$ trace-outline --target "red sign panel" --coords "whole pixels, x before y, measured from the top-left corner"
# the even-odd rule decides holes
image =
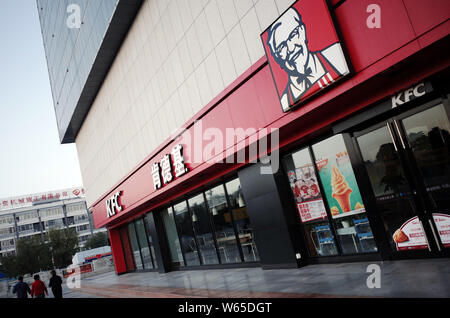
[[[349,69],[325,0],[299,0],[280,16],[261,36],[283,111],[286,112],[318,92],[331,85],[349,73]]]

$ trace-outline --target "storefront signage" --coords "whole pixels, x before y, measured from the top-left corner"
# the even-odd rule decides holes
[[[430,83],[428,81],[427,83],[423,82],[404,90],[399,93],[395,95],[391,96],[391,102],[392,108],[396,108],[396,107],[404,104],[407,103],[432,91],[432,87]]]
[[[82,188],[71,188],[58,191],[40,193],[0,199],[0,211],[3,210],[18,208],[22,207],[31,206],[34,204],[39,203],[51,202],[55,200],[62,200],[71,199],[79,197],[84,197],[86,191]]]
[[[332,85],[343,77],[349,74],[349,68],[325,0],[304,0],[296,2],[286,11],[266,30],[260,34],[281,104],[283,112],[290,110],[318,92]]]
[[[435,223],[442,243],[444,247],[450,247],[450,215],[443,214],[433,213],[433,218]]]
[[[107,200],[106,201],[107,217],[109,218],[113,216],[117,213],[122,211],[123,207],[120,202],[120,200],[119,200],[122,193],[122,191],[118,191],[111,197]]]
[[[425,235],[420,221],[418,217],[414,217],[405,222],[393,235],[394,242],[396,243],[396,247],[398,251],[416,249],[424,249],[428,247]]]
[[[181,144],[177,144],[172,150],[171,154],[167,154],[162,157],[161,161],[153,164],[151,170],[154,188],[156,190],[162,188],[164,184],[168,184],[177,178],[185,174],[188,170],[185,164],[183,153],[183,147]]]
[[[394,95],[387,97],[380,103],[373,107],[369,107],[366,111],[353,116],[348,119],[341,122],[333,126],[333,132],[336,134],[340,133],[350,128],[363,122],[367,121],[367,118],[372,118],[380,115],[398,107],[408,102],[418,98],[427,94],[433,91],[433,88],[430,81],[425,81],[403,90]]]

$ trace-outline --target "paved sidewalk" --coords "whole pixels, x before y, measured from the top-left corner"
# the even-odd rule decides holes
[[[142,272],[130,273],[118,276],[113,272],[81,280],[81,289],[74,291],[75,295],[91,295],[88,297],[147,298],[192,298],[196,297],[231,298],[293,298],[306,297],[310,298],[325,297],[427,297],[450,298],[450,259],[388,261],[313,265],[297,269],[265,270],[257,268],[208,270],[178,271],[161,274],[153,272]],[[367,279],[372,272],[366,272],[369,264],[378,264],[381,269],[381,288],[367,288]]]

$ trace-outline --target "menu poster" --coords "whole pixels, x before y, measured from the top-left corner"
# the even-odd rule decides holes
[[[428,247],[424,231],[420,222],[417,216],[406,221],[399,229],[397,229],[393,235],[394,242],[396,243],[396,247],[398,251],[408,250],[415,249],[424,249]]]
[[[327,216],[326,210],[322,199],[317,178],[312,164],[307,164],[292,170],[288,171],[288,177],[290,181],[292,190],[295,198],[300,216],[302,222],[306,222],[321,219],[325,219]]]
[[[306,222],[315,220],[320,219],[325,219],[327,218],[327,214],[322,199],[318,199],[320,200],[309,201],[309,202],[298,203],[297,206],[300,216],[302,222]]]
[[[435,224],[440,236],[441,241],[444,247],[450,247],[450,215],[443,214],[433,213],[433,217]]]
[[[365,210],[362,199],[351,164],[347,151],[344,144],[340,145],[335,145],[335,150],[328,153],[324,156],[317,158],[316,165],[319,171],[319,175],[323,185],[325,194],[330,207],[331,215],[335,218],[349,214],[353,214],[365,212]],[[336,150],[336,146],[341,146],[340,149]]]

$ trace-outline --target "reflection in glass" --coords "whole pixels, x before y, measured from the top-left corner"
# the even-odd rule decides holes
[[[283,160],[284,165],[291,187],[300,219],[303,225],[306,237],[305,238],[310,256],[324,256],[335,255],[338,253],[334,238],[330,228],[326,211],[322,198],[318,182],[308,148],[307,148],[294,153]]]
[[[182,247],[185,257],[187,266],[200,265],[199,257],[197,248],[194,236],[191,220],[187,206],[186,201],[183,201],[173,207],[175,214],[175,219],[179,229],[180,229],[182,240]]]
[[[335,135],[312,146],[320,179],[331,213],[336,234],[343,254],[348,254],[372,252],[378,251],[377,250],[373,234],[369,224],[363,202],[350,160],[350,158],[342,135]]]
[[[202,263],[206,265],[211,264],[219,264],[213,236],[211,228],[209,216],[206,207],[204,199],[203,194],[200,194],[188,200],[189,208],[192,214],[192,220],[198,245],[202,259]]]
[[[433,202],[434,207],[441,212],[450,212],[450,123],[443,105],[441,104],[434,107],[404,119],[402,122],[405,128],[408,141],[419,168],[428,193],[430,198]]]
[[[151,259],[150,249],[147,242],[146,233],[143,221],[143,219],[139,219],[135,222],[137,237],[138,239],[142,257],[143,265],[144,269],[151,269],[153,268],[152,257]]]
[[[442,243],[444,247],[450,247],[450,241],[448,233],[448,227],[450,216],[450,122],[444,106],[441,104],[404,119],[402,122],[405,128],[408,142],[421,173],[421,178],[425,185],[432,208],[438,213],[433,213],[433,218]]]
[[[259,257],[255,242],[254,241],[254,235],[252,230],[251,225],[241,187],[240,182],[238,178],[233,180],[226,183],[226,188],[229,198],[231,211],[238,231],[239,239],[242,249],[244,255],[244,259],[246,262],[259,261]]]
[[[143,264],[141,258],[139,247],[135,231],[134,223],[130,223],[128,226],[128,232],[133,253],[136,266],[137,269],[143,269]]]
[[[357,138],[363,161],[366,170],[375,196],[377,206],[377,210],[383,222],[392,249],[396,250],[397,247],[393,237],[394,233],[407,221],[416,216],[416,214],[413,208],[415,202],[408,183],[398,154],[394,147],[389,130],[387,126],[383,126]]]
[[[153,217],[148,214],[144,218],[146,234],[148,241],[149,246],[151,255],[153,261],[153,265],[155,269],[158,268],[157,263],[157,261],[155,253],[155,249],[153,243],[152,237],[150,231],[150,218]]]
[[[233,263],[242,262],[237,244],[237,240],[232,223],[230,212],[228,208],[225,192],[223,185],[220,185],[205,192],[209,210],[214,222],[217,243],[219,251],[221,263]]]
[[[172,265],[177,266],[185,266],[182,254],[179,240],[176,227],[173,216],[172,208],[170,207],[161,211],[161,212],[167,238],[170,252]]]

